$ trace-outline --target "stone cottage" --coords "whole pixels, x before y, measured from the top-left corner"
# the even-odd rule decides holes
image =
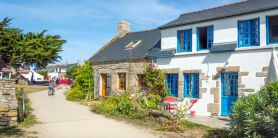
[[[156,59],[158,68],[165,70],[167,74],[166,82],[172,96],[188,99],[192,101],[197,101],[191,109],[198,115],[205,116],[213,115],[220,116],[229,116],[233,103],[240,97],[258,92],[265,84],[265,80],[267,76],[268,70],[272,57],[278,55],[274,53],[278,46],[278,0],[247,0],[239,2],[200,11],[181,14],[178,18],[160,27],[161,33],[161,53],[149,56]],[[167,51],[173,50],[177,53],[169,54],[163,54]]]
[[[116,35],[106,44],[89,59],[89,61],[93,62],[94,72],[94,94],[95,98],[113,95],[119,92],[128,91],[133,92],[144,89],[146,86],[144,71],[147,64],[151,62],[150,60],[145,58],[150,51],[154,49],[158,49],[160,45],[160,31],[157,29],[143,31],[137,32],[130,32],[130,24],[124,21],[118,22],[118,34]]]

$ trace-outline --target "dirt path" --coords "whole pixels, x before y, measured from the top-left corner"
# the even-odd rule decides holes
[[[158,137],[147,130],[141,129],[126,123],[121,122],[106,118],[100,115],[95,114],[89,111],[88,107],[72,102],[66,101],[62,91],[60,91],[54,96],[48,96],[46,91],[37,92],[29,94],[29,97],[32,103],[32,107],[34,108],[34,113],[40,123],[28,129],[28,131],[35,131],[37,132],[36,136],[43,138],[85,138],[89,137],[98,138],[147,138]]]

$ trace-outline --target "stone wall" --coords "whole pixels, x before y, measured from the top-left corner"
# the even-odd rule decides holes
[[[17,126],[17,110],[18,104],[16,96],[16,91],[15,80],[7,79],[0,79],[0,128],[4,128]]]
[[[118,73],[125,73],[126,75],[126,90],[129,91],[134,92],[132,91],[137,91],[141,88],[138,87],[138,80],[137,75],[140,74],[145,74],[145,67],[150,63],[147,61],[131,61],[133,62],[126,61],[122,61],[122,62],[98,64],[94,64],[93,69],[94,67],[94,92],[95,98],[99,98],[101,90],[102,85],[101,84],[101,74],[107,74],[110,78],[111,89],[109,90],[110,92],[109,96],[110,95],[121,91],[118,88]]]

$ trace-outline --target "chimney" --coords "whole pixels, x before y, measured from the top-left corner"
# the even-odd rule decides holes
[[[131,28],[130,23],[127,22],[122,20],[122,22],[121,20],[118,24],[118,34],[121,38],[122,37],[127,33],[130,32]]]

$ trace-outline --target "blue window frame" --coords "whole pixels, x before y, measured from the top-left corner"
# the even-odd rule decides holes
[[[167,74],[166,77],[167,77],[166,80],[166,84],[167,88],[170,90],[170,94],[169,92],[168,96],[173,96],[177,97],[178,95],[178,74]]]
[[[199,98],[199,74],[197,73],[186,73],[188,74],[184,74],[184,97],[195,98]]]
[[[209,26],[205,27],[201,27],[197,28],[197,49],[198,51],[203,50],[207,50],[211,49],[212,45],[213,47],[214,35],[213,37],[214,31],[213,26]]]
[[[254,19],[250,20],[240,21],[238,23],[238,46],[241,47],[255,46],[259,46],[260,44],[260,38],[259,19]]]
[[[223,116],[227,116],[229,115],[232,108],[233,104],[238,98],[238,73],[236,72],[223,72],[225,73],[221,73],[221,90],[222,88],[221,95],[221,115]]]
[[[188,29],[190,30],[181,30],[177,32],[177,40],[178,44],[177,45],[177,52],[191,52],[192,50],[192,29]]]
[[[267,42],[268,46],[270,44],[278,44],[278,15],[274,16],[267,16],[266,19],[266,28]]]

